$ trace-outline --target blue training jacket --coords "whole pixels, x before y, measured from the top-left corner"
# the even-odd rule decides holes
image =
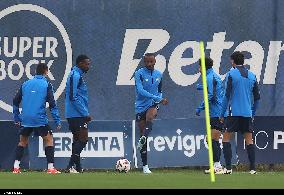
[[[150,70],[145,67],[143,67],[135,72],[135,82],[136,92],[135,111],[136,113],[140,113],[145,111],[149,108],[156,103],[159,103],[162,99],[162,74],[160,71],[156,70]]]
[[[83,79],[83,73],[84,73],[79,67],[75,66],[74,66],[71,71],[67,79],[66,86],[65,107],[65,117],[68,118],[84,117],[89,116],[88,101],[88,92],[86,84],[84,80]]]
[[[229,103],[231,108],[230,113],[231,116],[254,117],[260,99],[260,95],[257,81],[256,76],[242,65],[239,65],[232,69],[227,73],[225,83],[225,93],[223,101],[222,106],[221,116],[223,117]]]
[[[54,92],[53,87],[44,76],[40,75],[36,75],[33,79],[24,82],[16,94],[13,100],[13,113],[15,122],[21,122],[21,126],[26,127],[37,127],[44,126],[48,124],[48,118],[46,112],[46,103],[48,101],[51,114],[57,126],[61,124],[59,113],[54,96]],[[22,101],[22,112],[19,111],[19,106]]]
[[[213,68],[209,68],[211,69],[206,70],[206,74],[208,93],[208,99],[209,105],[210,117],[220,117],[222,105],[223,93],[223,86],[222,81],[219,75],[214,72]],[[200,111],[205,109],[204,101],[202,101],[200,105],[197,109],[200,113]],[[200,90],[202,90],[203,89],[201,85],[198,85],[197,89]]]

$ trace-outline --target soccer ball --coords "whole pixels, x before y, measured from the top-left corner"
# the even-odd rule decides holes
[[[130,169],[130,162],[126,159],[122,158],[124,159],[119,159],[116,163],[116,170],[120,171],[118,172],[123,172],[127,173]]]

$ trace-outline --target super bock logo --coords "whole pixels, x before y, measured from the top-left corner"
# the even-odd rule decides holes
[[[1,96],[0,103],[0,108],[12,113],[11,99],[19,87],[21,83],[28,79],[32,79],[35,72],[35,64],[42,62],[47,64],[49,68],[49,74],[48,76],[54,86],[55,94],[55,99],[57,100],[64,90],[67,78],[72,66],[72,50],[70,40],[67,32],[65,28],[58,18],[48,10],[40,6],[29,4],[18,4],[0,11],[0,92]],[[61,67],[65,65],[65,69]]]

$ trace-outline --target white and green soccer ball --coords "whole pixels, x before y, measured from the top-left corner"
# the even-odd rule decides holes
[[[121,159],[119,159],[116,163],[116,170],[120,171],[118,172],[123,172],[127,173],[130,169],[130,163],[127,159],[123,158]]]

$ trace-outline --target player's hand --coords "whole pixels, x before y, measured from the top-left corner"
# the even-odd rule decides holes
[[[201,84],[197,84],[196,87],[197,90],[203,90],[203,85]]]
[[[164,98],[159,102],[163,105],[167,105],[168,104],[168,100],[165,98]]]
[[[58,132],[61,128],[61,124],[59,124],[56,128],[56,129]]]
[[[224,117],[219,117],[219,120],[223,125],[224,121]]]
[[[86,122],[90,122],[92,119],[90,115],[85,117],[86,121]]]
[[[196,109],[196,113],[195,111],[196,116],[200,116],[200,109]]]
[[[21,126],[21,122],[17,121],[19,122],[15,122],[14,124],[19,127]]]
[[[255,113],[255,109],[252,109],[252,115],[251,119],[252,117],[252,122],[254,122]]]

